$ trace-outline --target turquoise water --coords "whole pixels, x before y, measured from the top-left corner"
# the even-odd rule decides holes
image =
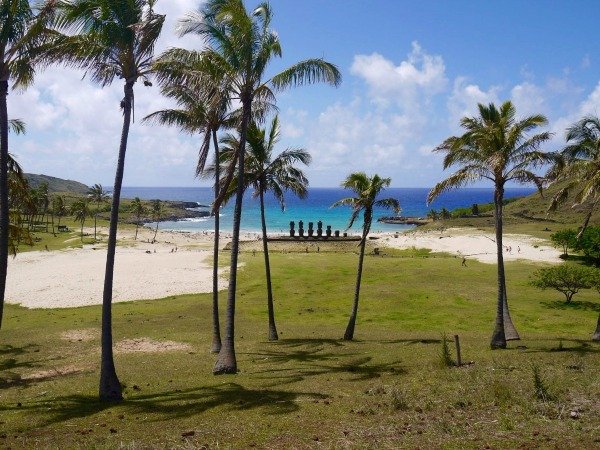
[[[306,231],[310,222],[314,222],[314,229],[320,219],[323,223],[323,230],[330,224],[333,230],[346,230],[350,216],[350,207],[330,208],[333,203],[342,198],[352,196],[351,192],[338,188],[310,188],[308,198],[300,199],[290,194],[286,198],[286,209],[282,212],[278,203],[271,197],[266,197],[266,216],[268,232],[288,233],[290,221],[295,221],[297,230],[299,221],[303,220]],[[383,192],[383,197],[394,197],[400,202],[403,216],[424,217],[431,208],[438,210],[444,207],[450,210],[459,207],[467,207],[475,203],[488,203],[493,201],[493,190],[482,188],[467,188],[442,194],[432,205],[427,206],[425,202],[429,188],[390,188]],[[122,197],[127,198],[174,200],[196,202],[200,205],[199,210],[208,210],[213,198],[212,189],[203,187],[191,188],[122,187]],[[243,208],[241,229],[248,232],[261,231],[259,201],[250,195],[246,195]],[[214,218],[208,217],[191,219],[174,222],[160,222],[159,229],[191,231],[214,231]],[[221,230],[225,232],[232,229],[233,201],[221,208]],[[372,231],[403,231],[412,226],[383,224],[374,221]],[[534,191],[529,188],[506,189],[506,198],[528,195]],[[392,211],[380,209],[374,212],[375,221],[379,216],[394,215]],[[352,232],[362,228],[362,218],[353,225]]]

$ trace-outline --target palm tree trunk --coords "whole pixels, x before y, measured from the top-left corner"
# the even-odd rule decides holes
[[[80,237],[82,244],[83,242],[83,229],[84,223],[82,220],[81,225]]]
[[[136,224],[136,228],[134,240],[137,240],[139,225],[139,217],[137,217]]]
[[[239,239],[244,189],[245,151],[247,131],[251,115],[251,106],[252,98],[247,96],[242,96],[243,108],[242,122],[240,128],[240,141],[238,151],[239,155],[238,166],[236,200],[234,209],[230,269],[225,329],[225,333],[222,347],[213,370],[213,374],[229,374],[237,372],[237,365],[234,346],[235,316],[236,289],[237,283],[237,270],[239,246]]]
[[[220,332],[219,309],[218,276],[219,247],[220,221],[220,208],[214,212],[215,216],[214,242],[213,255],[213,302],[212,306],[213,320],[213,335],[211,349],[211,353],[219,353],[222,347]],[[214,185],[215,202],[219,195],[220,173],[220,155],[216,130],[212,130],[212,134],[215,156],[215,187]]]
[[[600,315],[599,315],[595,332],[592,337],[592,340],[596,341],[600,341]]]
[[[96,212],[94,216],[94,241],[98,240],[97,239],[97,220],[98,210],[96,210]]]
[[[8,117],[7,106],[8,84],[8,80],[0,80],[0,330],[2,325],[8,262],[9,220],[8,189]]]
[[[495,327],[491,341],[491,349],[506,348],[506,339],[504,325],[505,282],[505,277],[503,257],[502,228],[502,214],[503,186],[496,186],[494,199],[495,211],[495,227],[497,250],[498,291],[497,307],[497,311]]]
[[[504,279],[504,284],[503,288],[504,292],[503,309],[503,319],[505,335],[505,338],[507,341],[512,340],[520,340],[520,336],[513,323],[511,318],[507,300],[507,293],[506,282]]]
[[[156,238],[158,230],[159,223],[159,219],[161,218],[157,217],[156,224],[155,233],[153,239],[153,243],[156,242]]]
[[[578,233],[576,237],[576,241],[579,243],[584,233],[587,228],[592,215],[598,200],[597,200],[592,203],[584,219],[581,229]]]
[[[269,326],[268,329],[268,340],[273,341],[278,339],[278,335],[275,322],[271,278],[270,269],[270,265],[268,249],[267,232],[265,216],[264,199],[264,187],[261,180],[259,188],[260,196],[261,219],[262,231],[263,250],[265,262],[267,289],[268,319]]]
[[[99,393],[100,401],[119,401],[123,399],[121,386],[115,370],[113,354],[112,321],[112,294],[117,231],[119,212],[121,187],[124,173],[124,167],[131,116],[133,93],[133,85],[135,81],[127,80],[124,87],[123,124],[117,166],[113,191],[107,251],[107,256],[102,307],[101,366]]]
[[[52,226],[52,232],[53,236],[56,236],[55,230],[54,215],[54,210],[51,214]]]
[[[371,219],[369,214],[365,211],[365,222],[363,226],[363,234],[360,246],[359,260],[353,305],[351,315],[343,339],[346,340],[352,340],[354,333],[357,314],[359,301],[359,297],[361,282],[365,249],[367,236],[366,235],[366,231],[370,225],[366,222]]]

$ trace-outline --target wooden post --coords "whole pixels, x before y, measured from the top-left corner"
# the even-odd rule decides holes
[[[456,348],[457,362],[457,366],[459,366],[459,368],[462,364],[461,357],[460,345],[459,341],[459,337],[458,335],[454,335],[455,344]]]

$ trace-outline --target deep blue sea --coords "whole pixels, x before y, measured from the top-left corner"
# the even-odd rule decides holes
[[[304,220],[304,228],[308,230],[308,223],[313,222],[316,231],[316,223],[321,219],[324,231],[327,225],[331,225],[333,230],[343,231],[347,228],[351,209],[347,207],[330,208],[333,203],[342,198],[352,196],[352,192],[339,188],[310,188],[308,198],[300,199],[290,194],[286,196],[286,207],[284,212],[272,197],[266,197],[266,215],[268,231],[287,233],[290,221],[295,221],[297,230],[299,221]],[[425,203],[429,188],[387,188],[381,197],[394,197],[400,202],[403,216],[424,217],[431,208],[438,210],[444,207],[450,210],[459,207],[467,207],[475,203],[488,203],[493,201],[493,190],[485,188],[466,188],[442,194],[431,206]],[[122,187],[122,197],[127,198],[174,200],[196,202],[201,205],[210,205],[213,198],[213,190],[207,187],[163,187],[159,188],[149,187]],[[245,196],[242,218],[242,231],[261,231],[259,201],[249,194]],[[209,217],[191,219],[174,222],[160,222],[159,229],[193,231],[214,231],[214,219]],[[413,227],[404,225],[392,225],[375,222],[378,217],[394,214],[390,210],[376,210],[372,231],[402,231]],[[221,211],[221,230],[225,232],[232,229],[233,201],[224,206]],[[508,198],[528,195],[535,191],[530,188],[506,189],[505,197]],[[350,231],[357,231],[362,225],[362,217],[353,227]]]

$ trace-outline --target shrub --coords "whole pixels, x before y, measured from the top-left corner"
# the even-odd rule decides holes
[[[568,256],[568,248],[574,249],[577,245],[576,238],[577,234],[575,230],[571,229],[564,229],[552,234],[550,238],[554,245],[558,247],[562,247],[564,256]]]
[[[545,289],[552,288],[564,294],[566,298],[567,303],[571,302],[573,296],[581,289],[587,289],[597,285],[600,278],[598,269],[572,264],[563,264],[555,266],[541,269],[534,274],[534,279],[531,280],[530,284],[541,289]]]

